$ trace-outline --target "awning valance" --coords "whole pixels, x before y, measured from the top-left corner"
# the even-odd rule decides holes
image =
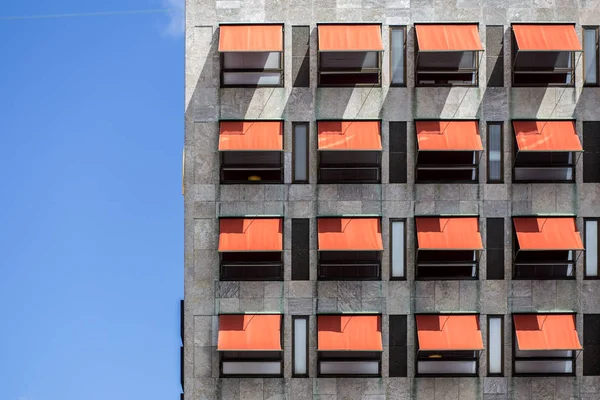
[[[220,121],[219,151],[279,151],[283,150],[283,123],[280,121]]]
[[[277,314],[273,315],[263,314],[244,314],[240,315],[219,315],[218,351],[281,351],[281,315]]]
[[[543,351],[550,350],[578,350],[582,349],[576,329],[575,320],[575,315],[571,314],[519,314],[513,316],[514,326],[519,350],[539,350]]]
[[[477,24],[416,24],[415,27],[419,52],[426,51],[437,51],[441,52],[460,51],[482,51],[483,49],[479,35]]]
[[[517,43],[518,51],[581,51],[582,47],[577,36],[574,25],[568,24],[514,24],[512,27],[515,37]]]
[[[538,120],[534,121],[513,121],[513,126],[519,151],[540,151],[544,152],[569,151],[582,151],[582,144],[576,132],[574,121],[559,121]]]
[[[255,25],[220,25],[219,44],[219,52],[279,52],[283,51],[283,25],[263,25],[257,24]]]
[[[219,252],[229,252],[282,251],[283,247],[283,222],[281,218],[227,218],[220,220]]]
[[[580,233],[577,229],[575,219],[571,217],[519,217],[513,219],[514,226],[520,251],[531,251],[560,250],[582,250],[584,249]]]
[[[318,149],[324,151],[338,151],[342,150],[349,151],[377,151],[382,150],[381,137],[381,125],[380,121],[318,121]]]
[[[474,217],[452,217],[448,218],[434,217],[415,217],[416,224],[418,248],[420,250],[482,250],[483,246],[481,236],[479,229],[478,218]]]
[[[318,249],[321,251],[379,251],[383,250],[381,231],[381,223],[379,218],[318,218]]]
[[[418,343],[418,350],[425,351],[480,350],[484,348],[478,317],[477,315],[416,315]]]
[[[379,315],[319,315],[317,318],[318,340],[318,351],[382,351],[381,318]]]
[[[483,149],[477,121],[416,121],[417,141],[419,151],[479,151]]]
[[[318,47],[319,51],[335,52],[370,51],[383,51],[383,45],[381,35],[381,29],[380,25],[374,24],[318,24]]]

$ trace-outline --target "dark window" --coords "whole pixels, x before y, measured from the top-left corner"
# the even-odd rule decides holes
[[[406,86],[406,27],[402,26],[390,26],[390,64],[391,86]]]
[[[487,87],[503,87],[504,83],[504,60],[503,56],[504,52],[503,46],[504,36],[504,26],[492,26],[488,25],[486,28],[486,58],[487,80]]]
[[[283,278],[282,263],[282,256],[281,252],[224,252],[220,254],[221,280],[280,280]]]
[[[310,56],[309,52],[310,40],[310,26],[292,26],[292,65],[293,87],[310,87]]]
[[[477,251],[449,250],[418,250],[417,254],[416,279],[423,280],[450,280],[477,279],[478,275],[479,256]]]
[[[583,124],[583,183],[600,183],[600,121],[584,121]]]
[[[318,280],[378,280],[382,277],[380,275],[381,265],[381,251],[319,251]]]
[[[447,86],[456,85],[473,86],[477,85],[478,73],[478,52],[474,51],[454,52],[417,52],[416,69],[416,84],[419,86]]]
[[[376,51],[360,52],[342,52],[319,52],[319,86],[376,86],[380,85],[381,66],[381,59],[380,52]]]
[[[184,335],[185,321],[184,317],[185,315],[184,300],[180,300],[180,336],[182,344],[184,343]]]
[[[488,122],[487,127],[487,173],[488,183],[503,183],[503,126],[502,122]]]
[[[513,279],[575,279],[575,272],[574,251],[518,251],[515,258],[514,265],[514,275]]]
[[[309,231],[309,219],[292,219],[292,280],[309,280],[310,272],[309,241],[310,236]]]
[[[504,279],[504,245],[505,241],[504,236],[504,218],[486,218],[486,279],[491,280],[500,280]]]
[[[302,122],[294,122],[293,127],[293,183],[308,183],[308,144],[309,124]]]
[[[381,151],[319,151],[318,183],[380,183]]]
[[[586,279],[596,279],[599,277],[598,270],[600,262],[599,250],[600,248],[600,236],[598,233],[600,226],[600,219],[594,218],[585,219],[584,234],[584,246],[585,250],[584,255],[585,272],[584,275]]]
[[[583,27],[583,54],[584,76],[584,84],[587,86],[598,86],[599,82],[599,61],[598,30],[599,30],[598,26]]]
[[[221,351],[220,354],[220,367],[222,376],[233,377],[257,377],[282,376],[283,372],[283,351]]]
[[[389,315],[389,377],[407,377],[407,315]]]
[[[180,348],[180,379],[181,389],[183,392],[184,388],[184,348],[182,345]]]
[[[488,337],[487,350],[488,361],[487,365],[488,369],[488,376],[503,376],[504,356],[504,319],[502,315],[498,316],[488,315],[487,333]]]
[[[292,316],[293,331],[292,336],[292,362],[293,366],[292,377],[308,377],[309,365],[309,355],[308,351],[309,347],[308,339],[309,335],[309,316]]]
[[[221,160],[220,171],[221,184],[238,183],[283,183],[283,152],[279,151],[222,151],[220,155]]]
[[[391,121],[389,124],[389,183],[407,183],[407,122],[401,122]]]
[[[600,376],[600,314],[584,314],[583,319],[584,324],[583,339],[583,376]]]

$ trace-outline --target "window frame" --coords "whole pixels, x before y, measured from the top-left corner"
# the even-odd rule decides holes
[[[389,56],[389,87],[407,87],[407,34],[408,30],[406,25],[390,25],[388,29],[390,58]],[[404,37],[403,46],[403,74],[402,83],[394,83],[393,80],[394,71],[392,54],[393,52],[393,48],[392,44],[393,40],[393,35],[392,34],[394,30],[401,30],[404,32],[403,39]]]
[[[486,170],[486,176],[488,184],[493,184],[504,183],[504,123],[500,121],[487,121],[486,126]],[[500,130],[500,179],[491,179],[490,176],[490,126],[499,126]]]
[[[247,151],[219,151],[219,185],[235,185],[244,184],[255,185],[259,184],[268,185],[279,185],[284,183],[284,178],[285,168],[283,151],[275,151],[271,150],[267,151],[262,151],[251,150]],[[242,163],[238,164],[228,164],[224,163],[225,153],[229,153],[233,154],[242,152],[259,154],[264,153],[277,153],[279,156],[279,164],[265,164],[257,165],[257,168],[246,167]],[[232,179],[226,179],[225,174],[228,171],[244,171],[260,173],[260,171],[273,171],[274,173],[279,172],[280,180],[262,180],[256,181]]]
[[[310,319],[308,315],[292,315],[292,350],[292,378],[309,378],[310,364],[309,350],[310,348],[310,339],[309,335],[310,333],[310,329],[309,325],[310,323]],[[295,372],[295,338],[296,336],[295,321],[299,319],[302,319],[306,321],[306,355],[305,353],[306,361],[306,373],[300,374]]]
[[[406,281],[407,279],[407,224],[407,218],[389,218],[389,266],[390,264],[389,273],[390,275],[389,280],[394,281]],[[393,255],[394,241],[392,225],[399,222],[403,222],[403,235],[402,239],[403,251],[403,276],[393,276]]]
[[[378,260],[372,262],[357,262],[355,266],[351,263],[346,263],[343,261],[333,265],[327,265],[327,263],[322,263],[321,258],[321,253],[343,253],[350,255],[358,252],[354,251],[324,251],[318,250],[317,271],[317,281],[378,281],[382,280],[382,251],[370,250],[372,251],[360,251],[360,253],[378,253]],[[354,275],[348,274],[344,276],[327,276],[323,270],[324,267],[335,267],[336,265],[344,271],[348,271],[352,268],[356,268]],[[376,268],[376,274],[370,274],[365,277],[360,276],[359,272],[363,267],[366,272],[368,268],[372,268]]]
[[[310,161],[309,153],[310,154],[309,148],[310,138],[310,122],[298,122],[294,121],[292,124],[292,184],[310,184],[310,178],[309,173],[310,169],[309,165]],[[305,169],[306,180],[300,180],[296,179],[296,168],[295,161],[297,153],[296,152],[296,126],[305,126],[306,128],[306,170]]]
[[[600,36],[599,32],[600,28],[598,25],[582,25],[582,34],[583,50],[582,54],[583,60],[582,64],[583,68],[583,87],[598,87],[600,84],[600,51],[599,46]],[[596,60],[595,67],[596,79],[596,83],[587,83],[587,80],[585,64],[585,30],[595,30],[595,46]]]
[[[504,357],[505,357],[504,350],[505,344],[504,319],[504,315],[496,315],[488,314],[486,324],[487,322],[486,329],[487,336],[486,351],[486,370],[488,377],[504,377],[505,362]],[[500,342],[501,372],[499,373],[490,373],[490,350],[491,346],[490,339],[490,320],[495,318],[499,319],[501,332],[500,338],[501,344]]]
[[[597,227],[597,235],[596,239],[597,243],[597,258],[598,272],[596,276],[587,276],[587,268],[588,252],[586,251],[583,252],[584,260],[584,268],[583,266],[584,274],[584,280],[596,280],[600,279],[600,217],[592,217],[590,218],[585,218],[583,223],[584,227],[583,238],[584,248],[587,249],[587,222],[595,222]]]

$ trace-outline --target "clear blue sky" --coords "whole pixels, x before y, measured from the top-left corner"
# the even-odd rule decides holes
[[[5,19],[1,17],[153,9],[178,6],[183,0],[0,0],[0,400],[167,400],[179,397],[179,304],[183,291],[183,200],[181,194],[181,154],[183,142],[183,92],[184,44],[179,12],[41,19]]]

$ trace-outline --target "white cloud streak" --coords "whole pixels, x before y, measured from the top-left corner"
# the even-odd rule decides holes
[[[167,13],[169,20],[164,32],[166,34],[173,37],[177,37],[183,35],[185,27],[185,18],[184,14],[185,6],[185,0],[163,0],[163,6],[167,9]]]

